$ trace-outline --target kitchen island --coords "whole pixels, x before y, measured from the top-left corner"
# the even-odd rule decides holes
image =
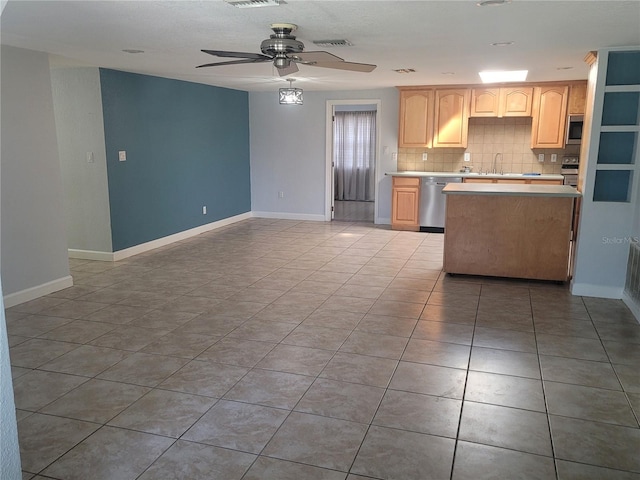
[[[442,191],[446,196],[446,210],[443,266],[445,272],[453,274],[467,274],[544,280],[565,281],[569,278],[572,231],[576,202],[581,195],[575,188],[565,185],[537,185],[460,183],[447,185]]]

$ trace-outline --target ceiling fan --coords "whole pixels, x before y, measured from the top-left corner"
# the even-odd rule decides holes
[[[213,50],[200,50],[203,52],[214,56],[223,57],[239,58],[239,60],[211,63],[200,65],[196,68],[227,65],[256,63],[272,61],[280,76],[285,76],[299,71],[297,63],[313,66],[343,70],[363,72],[370,72],[375,69],[376,65],[348,62],[337,56],[325,51],[303,52],[305,45],[290,33],[297,29],[297,25],[285,23],[276,23],[269,26],[275,32],[261,43],[262,54],[254,53]]]

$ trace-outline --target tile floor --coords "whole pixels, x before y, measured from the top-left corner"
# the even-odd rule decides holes
[[[334,200],[334,220],[340,221],[361,222],[365,222],[374,223],[374,201],[344,201]]]
[[[296,479],[562,479],[640,479],[640,326],[620,301],[572,297],[563,285],[447,276],[441,273],[442,235],[404,232],[342,222],[322,223],[252,219],[114,264],[71,259],[75,287],[8,309],[7,315],[24,479]]]

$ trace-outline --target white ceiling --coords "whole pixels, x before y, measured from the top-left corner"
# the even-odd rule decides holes
[[[268,91],[287,85],[270,63],[251,64],[195,69],[196,65],[226,60],[204,54],[199,49],[229,50],[260,53],[260,43],[271,34],[270,23],[295,23],[300,28],[294,33],[305,45],[305,51],[326,50],[349,61],[376,64],[378,68],[371,73],[347,72],[303,65],[292,77],[297,79],[296,86],[309,90],[357,90],[407,85],[479,83],[477,71],[499,69],[529,69],[528,81],[585,79],[588,71],[583,59],[588,51],[606,47],[640,45],[640,0],[626,1],[603,0],[597,1],[519,0],[497,7],[478,7],[475,0],[423,1],[291,0],[277,7],[238,9],[220,0],[189,1],[39,1],[10,0],[2,12],[0,30],[2,44],[51,53],[53,65],[78,64],[104,67],[250,91]],[[348,39],[352,47],[315,47],[312,40]],[[415,74],[397,74],[393,69],[414,68]],[[144,49],[142,54],[123,53],[123,49]],[[495,42],[514,42],[511,46],[490,46]]]

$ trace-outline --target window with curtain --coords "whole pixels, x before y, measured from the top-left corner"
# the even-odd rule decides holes
[[[376,149],[376,111],[344,111],[335,113],[334,128],[334,145],[333,149],[335,194],[335,200],[374,201],[375,177],[374,173]]]

